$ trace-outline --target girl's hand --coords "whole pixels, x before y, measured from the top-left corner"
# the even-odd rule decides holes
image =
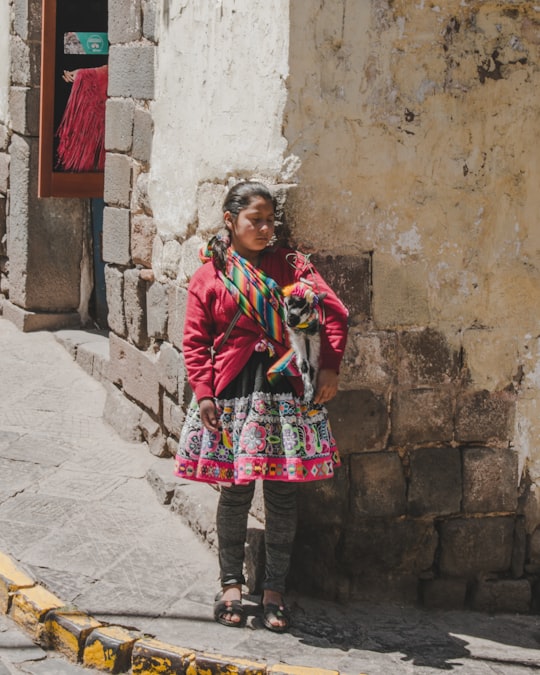
[[[339,377],[335,371],[330,369],[323,369],[319,371],[317,382],[317,388],[314,403],[319,404],[323,404],[331,400],[337,394]]]
[[[64,70],[62,78],[65,82],[72,83],[74,82],[76,75],[78,72],[78,68],[77,70],[71,71]]]
[[[205,428],[212,432],[216,432],[219,431],[216,409],[213,399],[206,398],[199,401],[199,406],[201,421]]]

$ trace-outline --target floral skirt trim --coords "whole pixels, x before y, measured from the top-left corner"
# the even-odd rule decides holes
[[[303,482],[331,478],[334,474],[334,467],[340,464],[339,454],[331,430],[326,409],[320,405],[309,406],[291,393],[280,393],[256,392],[248,396],[216,400],[221,432],[210,432],[201,425],[198,403],[194,399],[189,406],[180,438],[174,473],[181,478],[210,483],[245,483],[257,479]]]

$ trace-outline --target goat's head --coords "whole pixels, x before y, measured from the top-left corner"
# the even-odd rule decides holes
[[[326,296],[326,292],[317,296],[310,284],[302,281],[298,281],[283,288],[282,292],[284,300],[286,323],[291,328],[300,330],[307,327],[313,320],[318,318],[317,309],[318,304]]]

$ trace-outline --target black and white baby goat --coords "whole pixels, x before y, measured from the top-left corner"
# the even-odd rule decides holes
[[[294,353],[297,366],[301,374],[304,388],[304,401],[313,401],[319,368],[320,346],[320,321],[318,307],[319,303],[326,297],[326,293],[316,294],[310,284],[305,281],[299,281],[282,288],[284,299],[286,326],[291,347]]]

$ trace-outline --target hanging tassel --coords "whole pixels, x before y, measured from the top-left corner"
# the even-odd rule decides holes
[[[107,95],[108,73],[107,65],[99,68],[82,69],[77,72],[64,114],[57,132],[59,140],[57,166],[66,171],[81,172],[102,171],[104,167],[105,155],[104,139],[105,131],[105,107]]]

